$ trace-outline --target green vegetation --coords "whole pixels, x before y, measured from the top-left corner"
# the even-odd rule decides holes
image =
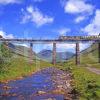
[[[91,47],[81,53],[80,58],[81,58],[81,62],[80,66],[76,66],[75,63],[75,57],[66,62],[61,63],[61,62],[57,64],[57,68],[64,69],[62,70],[67,70],[71,71],[73,78],[72,84],[74,92],[76,92],[79,96],[79,100],[100,100],[100,75],[98,75],[94,73],[89,71],[86,67],[94,67],[100,69],[100,64],[96,62],[98,62],[98,51],[97,49],[98,45],[94,44]],[[49,67],[53,65],[49,63],[44,61],[39,60],[39,58],[36,60],[37,57],[35,55],[33,61],[31,64],[27,61],[31,58],[23,56],[16,54],[13,53],[13,56],[12,56],[10,51],[8,50],[2,50],[4,49],[2,46],[1,50],[4,57],[6,56],[6,58],[10,58],[10,59],[9,63],[8,61],[2,63],[0,62],[0,81],[10,80],[18,78],[25,77],[42,68]]]
[[[99,63],[98,65],[99,58],[98,60],[98,44],[93,44],[93,45],[81,53],[80,60],[81,58],[81,64],[87,66],[89,65],[89,67],[98,67]]]
[[[70,70],[72,74],[73,78],[72,85],[75,93],[76,92],[79,96],[79,100],[100,100],[100,75],[98,75],[94,73],[89,71],[86,67],[91,67],[100,69],[100,64],[98,62],[98,45],[96,44],[94,44],[86,50],[82,52],[80,56],[81,62],[82,63],[78,66],[75,65],[75,57],[74,57],[68,61],[63,63],[58,63],[58,65],[63,66],[58,68],[65,70]]]
[[[91,67],[95,68],[93,67],[100,69],[100,64],[97,62],[99,61],[98,56],[98,44],[94,44],[92,45],[88,48],[85,50],[81,52],[80,57],[80,62],[81,62],[80,66],[85,67]],[[75,64],[75,59],[76,59],[74,56],[73,58],[69,60],[66,62],[64,63],[67,63],[68,66],[74,66]]]
[[[73,91],[75,94],[76,92],[79,98],[79,100],[100,100],[100,75],[98,75],[89,71],[84,65],[84,67],[80,65],[81,66],[77,66],[73,65],[73,67],[71,64],[64,62],[66,63],[58,64],[59,66],[60,64],[59,68],[63,70],[67,70],[71,72],[72,74],[73,79],[72,81]]]
[[[77,68],[74,67],[72,70],[72,73],[74,77],[74,82],[73,86],[76,91],[77,91],[80,96],[80,100],[100,100],[100,76],[88,71],[87,69],[83,67],[83,69],[81,66]]]
[[[1,45],[0,43],[0,73],[4,72],[4,71],[6,67],[7,66],[11,63],[10,62],[12,55],[11,51],[7,48],[7,44],[6,43],[2,43]]]
[[[19,58],[15,58],[10,62],[9,66],[5,67],[5,71],[2,73],[0,73],[0,81],[10,80],[15,79],[21,77],[27,76],[40,69],[43,68],[50,66],[52,66],[52,64],[49,64],[49,63],[37,60],[37,62],[35,59],[31,65],[29,62],[26,62],[28,61],[21,57]]]
[[[27,76],[38,70],[40,70],[42,68],[48,67],[53,65],[47,62],[43,61],[42,61],[38,59],[37,58],[34,54],[34,58],[32,62],[31,63],[29,62],[30,58],[30,57],[27,56],[27,57],[23,55],[24,56],[20,55],[19,54],[17,49],[17,53],[12,52],[11,49],[10,49],[5,45],[7,44],[1,44],[0,47],[0,80],[1,82],[9,80],[11,80]]]

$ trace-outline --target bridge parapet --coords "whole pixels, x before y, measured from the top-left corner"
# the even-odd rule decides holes
[[[80,40],[80,41],[87,40],[87,41],[94,40],[100,40],[100,35],[95,35],[93,36],[60,36],[59,39],[62,40],[77,40],[75,41]]]

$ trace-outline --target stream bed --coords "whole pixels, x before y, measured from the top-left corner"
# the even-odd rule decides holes
[[[10,81],[8,83],[4,83],[0,84],[0,100],[64,100],[64,95],[59,93],[60,94],[49,92],[55,90],[57,87],[54,86],[56,85],[52,79],[52,75],[55,71],[56,70],[56,73],[60,74],[59,75],[63,72],[59,72],[61,71],[55,69],[55,68],[49,67],[51,68],[47,68],[37,72],[30,76],[26,77],[23,78],[18,80]]]

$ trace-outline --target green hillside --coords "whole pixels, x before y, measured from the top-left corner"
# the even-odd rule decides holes
[[[94,43],[94,44],[90,46],[90,47],[81,53],[81,58],[80,56],[81,59],[81,61],[84,65],[85,63],[89,64],[87,63],[93,64],[98,63],[98,44]]]
[[[30,62],[29,51],[30,53],[29,48],[21,46],[16,46],[13,48],[9,47],[11,48],[5,48],[0,46],[0,62],[3,60],[2,64],[0,63],[0,82],[4,82],[8,80],[18,79],[29,75],[35,72],[36,71],[46,67],[53,66],[53,65],[45,61],[39,60],[39,58],[37,58],[34,52],[32,53],[33,55],[32,54],[33,60],[32,59],[31,64]],[[9,49],[12,56],[9,58],[5,57],[5,58],[1,56],[1,54],[4,54],[5,52],[3,51],[7,51],[6,53],[5,56],[8,52],[9,55]],[[2,48],[4,49],[1,50],[1,48]]]
[[[80,66],[86,66],[95,67],[99,68],[100,64],[98,62],[99,59],[98,58],[99,54],[98,56],[98,44],[95,43],[91,45],[91,46],[80,53],[80,63],[81,61]],[[75,65],[75,55],[74,57],[67,61],[66,63],[69,65]]]

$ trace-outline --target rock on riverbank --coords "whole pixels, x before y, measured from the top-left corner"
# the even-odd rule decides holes
[[[51,93],[56,94],[63,94],[65,99],[66,100],[71,100],[71,93],[72,89],[71,84],[72,78],[71,77],[71,73],[67,71],[66,73],[66,71],[62,71],[62,70],[55,68],[51,67],[47,69],[46,68],[46,73],[47,73],[51,74],[54,87],[55,87],[54,90],[51,91]],[[41,71],[45,73],[45,70],[43,70]]]
[[[53,72],[52,78],[55,86],[57,90],[62,92],[64,95],[66,99],[67,100],[71,100],[71,94],[70,94],[72,89],[71,84],[71,74],[68,72],[63,71],[58,69],[55,69]]]

